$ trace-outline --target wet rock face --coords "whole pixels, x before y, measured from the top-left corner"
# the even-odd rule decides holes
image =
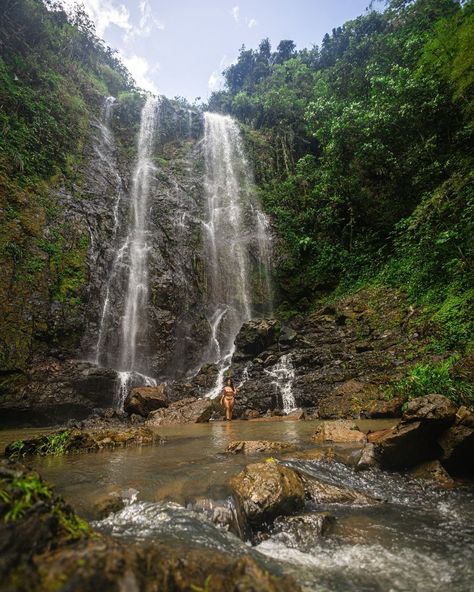
[[[364,433],[359,430],[353,422],[344,420],[337,421],[325,421],[320,424],[313,435],[312,440],[319,443],[327,442],[346,443],[357,443],[361,444],[365,443],[367,439]]]
[[[151,413],[147,420],[146,425],[151,427],[168,424],[195,423],[201,423],[209,421],[215,408],[216,403],[209,399],[196,399],[192,398],[183,399],[174,403],[170,404],[168,408],[164,409],[159,409]]]
[[[278,515],[290,513],[301,508],[304,502],[304,493],[303,482],[296,472],[273,461],[252,464],[248,465],[241,473],[231,479],[230,485],[250,525],[254,527],[273,520]]]
[[[428,461],[415,467],[410,471],[410,475],[416,479],[421,479],[429,481],[443,488],[450,488],[454,486],[454,482],[453,480],[438,460],[431,461]]]
[[[282,393],[271,374],[284,355],[289,357],[294,371],[292,390],[298,407],[315,409],[321,419],[400,417],[403,401],[397,398],[387,399],[384,391],[388,384],[405,376],[410,366],[418,360],[407,362],[406,349],[421,345],[408,333],[405,321],[411,313],[399,293],[385,289],[373,304],[369,300],[374,296],[362,292],[341,301],[332,307],[327,307],[304,318],[297,318],[281,328],[275,340],[269,340],[264,349],[257,330],[259,321],[244,325],[237,341],[238,348],[234,357],[231,370],[236,384],[243,380],[236,405],[237,414],[249,407],[263,413],[270,409],[282,408]]]
[[[275,344],[278,338],[279,328],[276,320],[272,319],[259,319],[245,322],[237,336],[235,341],[236,349],[235,359],[254,358],[270,346]]]
[[[146,417],[153,411],[160,408],[164,408],[168,406],[168,401],[165,384],[163,384],[156,387],[138,387],[131,389],[124,403],[124,410],[131,415],[135,413],[143,417]]]
[[[92,363],[74,360],[61,361],[49,359],[36,364],[30,369],[22,386],[0,398],[0,409],[11,409],[17,411],[27,409],[50,409],[52,418],[59,414],[61,407],[73,406],[86,412],[90,412],[95,408],[105,408],[112,407],[117,387],[117,372],[106,368],[98,368]]]
[[[314,504],[342,504],[371,505],[381,501],[354,490],[337,486],[327,483],[305,474],[301,474],[304,486],[306,498]]]

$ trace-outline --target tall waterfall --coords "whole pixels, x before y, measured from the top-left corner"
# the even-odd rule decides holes
[[[121,190],[118,186],[113,211],[114,223],[112,240],[117,241],[117,247],[107,280],[100,318],[95,357],[96,364],[103,364],[118,370],[118,380],[115,406],[120,409],[130,386],[137,384],[156,385],[155,380],[147,376],[147,316],[148,288],[147,255],[149,248],[147,240],[147,222],[150,179],[154,166],[151,160],[154,137],[158,116],[158,98],[148,97],[142,110],[137,149],[137,156],[130,189],[128,219],[121,220],[122,203],[123,197]],[[113,101],[110,97],[105,103],[100,131],[102,137],[98,149],[99,157],[111,159],[110,155],[113,151],[113,136],[109,124]],[[117,328],[117,310],[122,310]],[[125,286],[124,303],[120,298]]]
[[[260,210],[254,189],[252,172],[246,159],[238,125],[231,117],[212,113],[204,113],[205,194],[207,199],[206,244],[206,255],[208,274],[206,313],[211,330],[211,336],[205,361],[217,363],[220,369],[215,388],[207,395],[213,397],[219,394],[224,373],[229,368],[234,349],[234,340],[243,323],[256,314],[267,314],[271,312],[271,290],[269,269],[271,245],[266,217]]]
[[[120,356],[120,365],[122,370],[129,371],[138,369],[146,370],[146,363],[142,356],[137,361],[137,341],[143,353],[147,331],[148,274],[147,269],[147,253],[149,249],[147,241],[147,222],[150,175],[154,168],[151,158],[155,129],[157,121],[158,103],[155,97],[149,96],[142,111],[139,135],[137,159],[133,175],[130,199],[132,214],[129,230],[125,243],[129,247],[130,257],[128,281],[124,313],[122,319],[122,344]]]
[[[118,214],[122,195],[122,180],[120,175],[115,157],[115,144],[113,132],[110,126],[113,106],[115,102],[115,98],[111,96],[106,98],[103,106],[101,116],[101,121],[99,125],[100,136],[99,143],[96,149],[97,154],[101,163],[110,173],[113,183],[115,194],[113,210],[114,219],[113,236],[113,240],[115,240],[119,224],[119,218]],[[110,275],[106,285],[105,296],[102,303],[98,335],[96,344],[94,361],[99,366],[103,350],[103,344],[108,317],[110,313],[110,293],[111,277]]]

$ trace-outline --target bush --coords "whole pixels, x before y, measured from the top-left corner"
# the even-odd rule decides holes
[[[437,364],[426,364],[420,363],[415,365],[407,377],[392,385],[387,391],[390,396],[404,397],[406,403],[415,398],[435,393],[443,395],[450,399],[455,403],[459,405],[474,406],[474,384],[450,376],[449,371],[451,367],[458,357],[453,356]]]

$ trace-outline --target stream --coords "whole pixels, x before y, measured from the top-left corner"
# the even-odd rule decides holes
[[[353,489],[382,500],[374,505],[352,506],[337,504],[318,506],[307,505],[305,512],[327,511],[337,517],[333,528],[322,537],[298,537],[291,531],[275,534],[253,547],[191,510],[189,504],[204,497],[233,507],[227,481],[247,464],[269,455],[248,456],[242,455],[227,456],[222,454],[230,440],[265,439],[293,442],[301,448],[316,446],[309,441],[317,421],[235,422],[164,426],[157,430],[163,442],[157,446],[32,459],[28,462],[85,518],[94,519],[94,503],[109,492],[118,492],[129,501],[123,510],[93,524],[96,529],[129,540],[158,540],[180,548],[204,547],[223,553],[252,555],[275,574],[290,573],[308,591],[452,591],[465,592],[471,590],[474,577],[474,489],[470,486],[441,490],[403,475],[375,470],[360,472],[336,461],[285,461],[288,465],[328,483]],[[33,435],[40,430],[0,430],[0,447],[15,439]],[[356,422],[363,431],[381,429],[392,424],[394,420],[362,420]]]

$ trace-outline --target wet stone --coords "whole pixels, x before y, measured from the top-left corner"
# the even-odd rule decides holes
[[[292,443],[276,441],[254,440],[256,441],[246,440],[248,441],[234,441],[230,442],[225,451],[228,454],[252,454],[288,451],[296,448]]]
[[[269,461],[247,465],[243,471],[231,479],[230,485],[250,525],[257,526],[263,523],[272,521],[278,515],[291,513],[301,508],[304,503],[304,492],[303,483],[300,477],[296,472],[273,461]]]
[[[366,442],[366,435],[358,429],[354,422],[346,420],[337,420],[335,421],[323,421],[318,427],[312,437],[312,441],[323,443],[321,442],[350,443],[362,444]]]

